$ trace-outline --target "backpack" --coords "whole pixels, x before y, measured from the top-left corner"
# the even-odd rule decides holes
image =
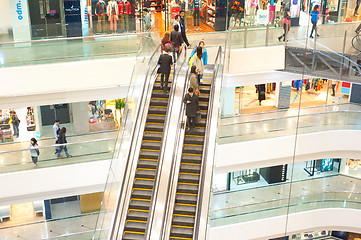
[[[198,56],[195,54],[194,53],[193,57],[190,58],[189,65],[190,69],[192,67],[196,57]]]

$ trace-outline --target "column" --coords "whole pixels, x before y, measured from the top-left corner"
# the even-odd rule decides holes
[[[89,124],[88,107],[88,103],[86,102],[81,102],[77,103],[72,103],[73,128],[75,134],[80,134],[89,133]]]
[[[222,99],[222,117],[232,116],[234,115],[235,107],[235,87],[225,87],[227,88],[222,88],[222,93],[221,91],[222,97],[221,95]]]

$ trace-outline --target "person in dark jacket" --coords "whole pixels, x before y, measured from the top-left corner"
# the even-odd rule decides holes
[[[61,129],[59,133],[58,143],[61,144],[65,144],[67,143],[66,136],[66,128],[64,127],[62,128]],[[57,151],[57,156],[58,158],[62,156],[60,155],[63,149],[64,149],[65,153],[68,158],[72,156],[70,154],[69,156],[68,150],[66,145],[64,146],[60,146],[58,152]]]
[[[256,87],[258,95],[259,105],[261,105],[261,101],[265,100],[266,99],[265,92],[265,84],[258,84],[260,85],[256,85]]]
[[[179,25],[175,25],[173,26],[174,30],[171,33],[170,39],[173,46],[173,54],[174,62],[175,64],[179,56],[182,49],[182,47],[183,39],[180,31],[179,30]]]
[[[163,92],[167,92],[168,88],[168,84],[169,76],[171,71],[171,67],[173,64],[173,60],[171,54],[170,56],[171,48],[170,46],[165,46],[165,53],[161,55],[158,61],[159,66],[160,64],[161,78],[161,88],[165,91]],[[165,81],[164,83],[164,79],[165,77]]]
[[[20,121],[15,111],[11,111],[11,116],[12,124],[14,132],[14,136],[18,138],[19,138],[19,127]]]
[[[196,123],[195,121],[197,113],[199,113],[200,109],[199,106],[199,102],[198,97],[194,92],[193,88],[189,88],[188,91],[188,92],[185,96],[183,101],[186,105],[186,114],[188,121],[188,126],[187,131],[191,130],[196,127]]]
[[[180,13],[180,23],[179,21],[180,27],[182,29],[180,29],[183,40],[187,46],[188,47],[190,47],[190,45],[187,38],[186,33],[185,20],[184,16],[185,14],[184,10],[181,10]]]

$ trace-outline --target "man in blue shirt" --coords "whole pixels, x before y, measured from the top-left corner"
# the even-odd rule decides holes
[[[190,47],[190,45],[186,36],[185,20],[184,17],[185,13],[182,9],[180,12],[180,23],[179,21],[180,26],[181,34],[184,42],[186,43],[187,47]]]

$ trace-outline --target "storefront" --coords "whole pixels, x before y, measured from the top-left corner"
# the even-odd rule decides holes
[[[116,102],[119,101],[125,103],[124,99],[120,100],[109,100],[89,101],[88,104],[89,124],[89,128],[90,132],[105,131],[113,130],[117,129],[120,123],[121,119],[121,112],[119,104],[117,106]]]
[[[350,176],[354,177],[361,178],[361,160],[359,159],[343,159],[341,163],[340,172],[341,173]]]

